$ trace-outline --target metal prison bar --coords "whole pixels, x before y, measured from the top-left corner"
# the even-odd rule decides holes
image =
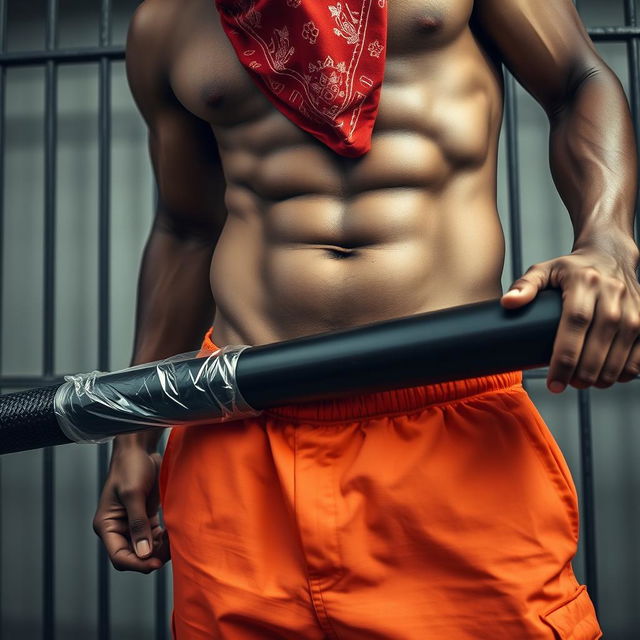
[[[68,49],[57,49],[58,17],[58,0],[47,0],[46,23],[46,45],[44,50],[10,53],[6,51],[7,1],[0,0],[0,238],[4,227],[4,178],[6,70],[10,67],[45,66],[45,204],[43,368],[40,376],[0,376],[0,390],[39,386],[63,380],[54,371],[55,235],[56,222],[55,195],[57,128],[57,66],[63,64],[98,63],[99,83],[99,235],[98,270],[99,277],[98,336],[98,369],[108,370],[110,338],[109,311],[109,259],[111,112],[111,61],[124,59],[124,47],[111,45],[111,0],[101,0],[99,46]],[[581,451],[582,501],[586,583],[597,608],[598,598],[596,556],[590,390],[579,390],[579,416]],[[505,119],[512,270],[513,280],[522,274],[522,247],[517,122],[516,85],[508,73],[505,88]],[[43,483],[44,493],[43,516],[43,639],[51,640],[55,637],[55,578],[53,517],[55,508],[53,487],[55,458],[53,449],[45,449],[43,456]],[[624,42],[627,46],[631,112],[635,129],[639,131],[640,113],[639,44],[640,32],[634,0],[624,0],[625,26],[589,28],[589,34],[595,42]],[[98,542],[98,636],[100,640],[110,640],[109,562],[102,545]],[[160,571],[155,574],[155,640],[167,640],[166,572]],[[98,466],[97,485],[102,488],[108,465],[108,446],[97,446]],[[525,380],[546,379],[547,369],[524,372]],[[3,246],[0,242],[0,300],[2,295]],[[640,240],[636,227],[636,242]]]

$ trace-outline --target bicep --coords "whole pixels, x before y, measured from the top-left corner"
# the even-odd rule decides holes
[[[158,189],[157,223],[177,235],[189,235],[215,241],[220,233],[226,217],[224,198],[226,185],[216,141],[209,125],[180,107],[166,108],[158,117],[156,125],[149,132],[149,147]]]
[[[519,81],[549,113],[554,111],[566,98],[569,93],[593,70],[605,66],[594,47],[571,0],[475,0],[473,23],[494,45],[505,65]]]
[[[173,94],[168,77],[166,23],[170,23],[170,16],[163,12],[167,5],[157,3],[142,4],[135,14],[130,27],[127,42],[127,75],[134,99],[148,127],[149,135],[149,148],[159,195],[155,224],[177,236],[192,237],[212,242],[216,241],[226,218],[226,210],[224,202],[225,181],[217,146],[211,127],[205,122],[188,111]]]

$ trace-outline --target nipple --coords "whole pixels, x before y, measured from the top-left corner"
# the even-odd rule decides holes
[[[421,30],[428,31],[433,31],[441,26],[441,20],[431,15],[425,16],[419,16],[417,19],[418,26]]]

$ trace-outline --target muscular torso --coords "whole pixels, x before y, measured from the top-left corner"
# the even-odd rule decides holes
[[[174,94],[185,108],[210,124],[217,141],[225,177],[227,218],[211,262],[210,283],[216,306],[213,339],[218,344],[261,344],[499,297],[505,245],[496,207],[496,168],[497,142],[502,112],[501,74],[468,26],[474,0],[391,0],[388,11],[388,38],[384,82],[370,152],[357,159],[341,157],[285,118],[262,94],[240,64],[220,24],[213,0],[188,0],[173,34],[169,80]]]

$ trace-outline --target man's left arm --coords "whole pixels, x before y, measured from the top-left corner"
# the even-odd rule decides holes
[[[577,388],[596,387],[605,388],[617,381],[627,382],[640,373],[640,287],[636,273],[640,253],[633,237],[634,210],[637,190],[637,165],[636,144],[628,104],[619,80],[597,53],[570,0],[476,0],[472,24],[495,46],[505,65],[543,107],[550,121],[550,164],[554,182],[569,212],[574,230],[574,243],[570,254],[534,265],[512,285],[501,301],[504,307],[514,308],[530,302],[544,287],[562,288],[563,310],[550,363],[547,385],[552,392],[560,392],[569,384]]]

